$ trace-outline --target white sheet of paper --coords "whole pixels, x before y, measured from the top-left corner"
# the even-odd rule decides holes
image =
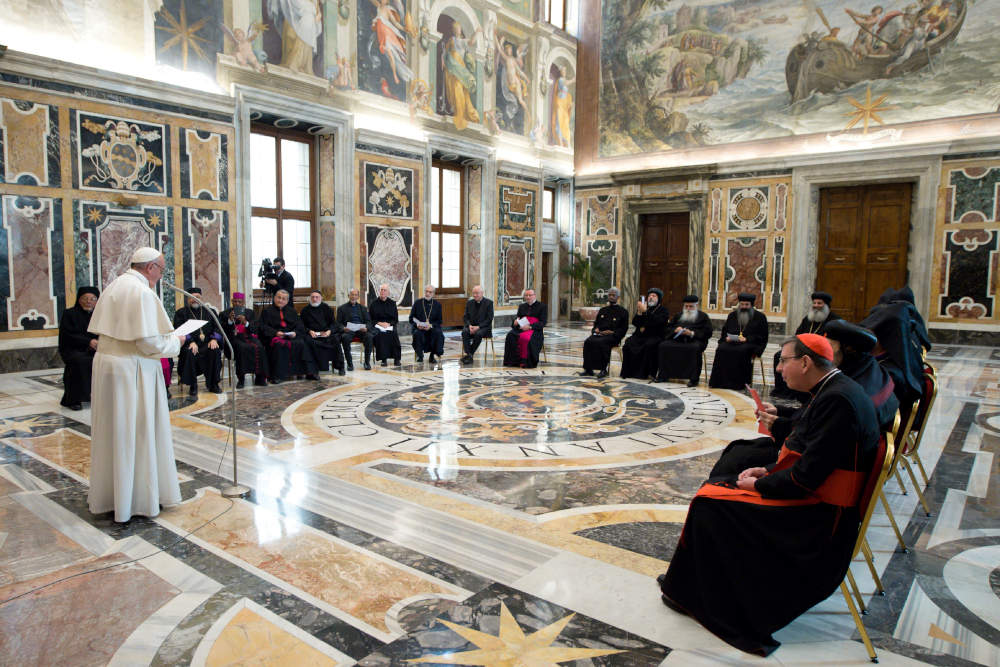
[[[207,320],[189,320],[174,330],[173,335],[179,336],[183,335],[186,336],[199,329],[207,323]]]
[[[413,320],[415,326],[419,327],[423,327],[427,326],[427,322],[426,322],[416,319]]]
[[[384,332],[393,330],[393,326],[389,326],[384,328],[376,324],[376,328],[380,331]]]
[[[530,327],[530,323],[526,317],[517,320],[518,324],[519,324],[520,328],[525,329]]]
[[[729,333],[731,334],[727,334],[727,339],[730,341],[734,342],[738,342],[740,338],[740,334],[735,334]]]
[[[346,326],[347,330],[353,332],[358,331],[365,326],[359,323],[349,322]]]

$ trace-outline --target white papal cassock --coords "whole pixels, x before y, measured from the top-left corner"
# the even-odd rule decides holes
[[[88,330],[100,335],[97,352],[93,361],[90,489],[88,498],[90,511],[97,514],[115,510],[115,521],[128,521],[133,514],[153,517],[159,513],[159,506],[179,503],[181,498],[174,457],[168,405],[160,358],[178,356],[180,349],[180,338],[171,334],[173,327],[158,297],[142,274],[130,269],[111,283],[100,297]]]

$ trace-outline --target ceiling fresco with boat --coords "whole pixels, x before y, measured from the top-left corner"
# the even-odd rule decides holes
[[[734,0],[621,0],[601,2],[599,140],[595,158],[671,152],[699,153],[706,147],[819,134],[818,140],[788,145],[783,152],[812,151],[845,146],[891,143],[918,134],[906,125],[936,119],[991,114],[1000,106],[1000,15],[996,11],[997,3],[986,0],[893,0],[881,3],[852,0]],[[962,122],[947,130],[962,135]]]

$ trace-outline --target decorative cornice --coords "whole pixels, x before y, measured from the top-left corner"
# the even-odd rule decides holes
[[[613,172],[609,175],[613,182],[620,185],[647,183],[653,181],[681,181],[703,179],[716,173],[718,164],[706,164],[671,168],[644,170]]]

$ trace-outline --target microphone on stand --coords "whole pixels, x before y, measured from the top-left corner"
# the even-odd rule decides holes
[[[222,495],[229,498],[246,496],[250,491],[249,487],[238,484],[237,469],[236,394],[234,377],[235,379],[235,354],[231,343],[213,309],[198,295],[189,292],[162,280],[164,286],[193,298],[204,307],[214,321],[219,331],[223,333],[222,337],[229,351],[230,358],[229,362],[231,391],[231,426],[233,445],[233,484],[222,486]]]

